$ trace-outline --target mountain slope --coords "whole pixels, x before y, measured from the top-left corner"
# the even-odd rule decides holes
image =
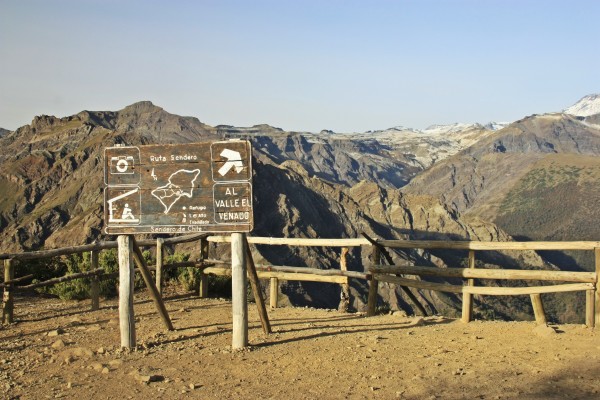
[[[567,114],[530,115],[485,138],[466,150],[435,165],[417,177],[403,189],[404,193],[421,194],[426,193],[436,196],[462,213],[495,222],[513,236],[538,240],[596,240],[600,235],[600,230],[592,217],[597,207],[600,159],[600,127],[595,124],[596,116],[578,117]],[[583,263],[589,270],[591,265],[589,260]]]

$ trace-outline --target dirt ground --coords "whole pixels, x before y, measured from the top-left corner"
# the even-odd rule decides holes
[[[224,299],[199,299],[188,294],[168,295],[167,307],[176,330],[170,332],[165,329],[151,301],[143,294],[136,294],[135,306],[138,350],[120,350],[117,301],[104,301],[99,311],[89,312],[89,301],[70,302],[38,297],[16,297],[15,324],[0,328],[0,399],[176,399],[184,397],[206,399],[250,398],[255,399],[570,399],[600,398],[600,335],[582,325],[538,326],[533,322],[475,322],[467,324],[441,317],[408,317],[397,314],[367,318],[363,315],[305,308],[280,308],[268,311],[274,332],[267,336],[262,332],[255,305],[249,304],[250,347],[242,351],[231,351],[231,302]]]

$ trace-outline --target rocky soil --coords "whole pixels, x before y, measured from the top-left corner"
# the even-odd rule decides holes
[[[346,314],[331,310],[304,308],[281,308],[269,311],[274,334],[263,335],[254,305],[249,304],[250,346],[244,351],[231,351],[231,302],[224,299],[202,299],[172,290],[167,296],[167,307],[176,330],[166,331],[151,302],[144,294],[136,294],[135,304],[138,350],[126,351],[119,349],[118,305],[115,300],[103,301],[99,311],[89,312],[89,302],[64,302],[53,298],[16,297],[16,323],[0,328],[0,397],[8,399],[135,399],[139,398],[176,399],[185,396],[206,399],[246,398],[299,399],[464,399],[587,399],[600,397],[600,337],[597,332],[580,325],[538,326],[532,322],[475,322],[467,324],[442,317],[408,317],[402,313],[367,318],[361,314]]]

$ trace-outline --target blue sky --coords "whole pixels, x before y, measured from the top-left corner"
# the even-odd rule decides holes
[[[13,129],[30,122],[35,115],[48,114],[63,117],[84,110],[118,110],[136,101],[148,100],[175,114],[195,116],[205,123],[244,126],[266,123],[288,130],[359,132],[401,125],[416,128],[458,122],[514,121],[526,115],[561,110],[588,94],[600,92],[600,1],[457,0],[421,1],[244,1],[10,0],[0,0],[0,127]]]

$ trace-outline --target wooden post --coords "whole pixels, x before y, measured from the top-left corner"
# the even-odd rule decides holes
[[[164,239],[161,238],[157,238],[156,243],[156,268],[155,275],[156,287],[159,295],[162,296],[163,278],[162,270],[163,268],[163,247]]]
[[[346,278],[346,283],[341,285],[340,302],[338,306],[338,310],[344,312],[348,312],[350,303],[350,291],[349,278]],[[349,251],[349,247],[342,247],[340,255],[340,271],[347,271],[347,255]]]
[[[273,277],[271,278],[270,279],[270,307],[273,309],[277,308],[278,306],[279,282],[278,278]]]
[[[467,323],[472,320],[473,308],[473,294],[469,293],[462,293],[462,315],[461,322]],[[475,252],[471,249],[468,256],[468,268],[475,269]],[[467,286],[474,286],[474,279],[467,279]]]
[[[536,322],[540,325],[544,325],[548,323],[547,322],[546,316],[543,304],[541,297],[541,294],[531,294],[530,296]]]
[[[594,248],[595,258],[595,270],[596,274],[595,293],[595,302],[594,300],[595,305],[594,309],[595,315],[595,324],[600,324],[600,286],[598,281],[600,274],[600,248]]]
[[[248,322],[247,299],[247,275],[246,266],[247,262],[245,249],[246,245],[245,234],[241,233],[231,233],[231,239],[232,277],[232,344],[232,349],[240,349],[248,346]]]
[[[389,265],[394,265],[393,260],[391,255],[384,246],[379,243],[375,240],[368,236],[366,233],[362,232],[362,236],[366,238],[369,242],[379,250],[379,254],[378,263],[381,264],[381,256],[383,256]],[[418,299],[407,286],[400,285],[401,290],[404,292],[414,305],[421,313],[424,316],[428,316],[427,311],[424,306],[420,303]],[[396,274],[396,276],[401,277],[401,275]]]
[[[270,323],[266,309],[264,299],[260,288],[260,284],[256,269],[250,248],[249,247],[246,237],[244,236],[245,245],[247,257],[248,264],[247,265],[248,272],[248,276],[250,280],[253,292],[255,303],[256,303],[263,330],[266,335],[272,333]]]
[[[121,347],[128,348],[135,348],[136,344],[136,338],[134,312],[133,303],[134,281],[133,248],[133,244],[132,237],[128,235],[119,235],[117,239],[118,245],[119,275],[119,313],[120,327]]]
[[[9,283],[14,279],[14,260],[10,259],[6,259],[4,262],[4,282],[7,283],[4,287],[3,295],[2,314],[2,323],[10,324],[14,322],[14,310],[13,283]]]
[[[586,290],[586,316],[585,323],[588,328],[595,328],[595,290]]]
[[[208,298],[208,275],[204,273],[203,269],[200,269],[200,274],[199,297],[202,298]],[[205,238],[200,239],[200,260],[203,261],[208,259],[209,253],[209,241]]]
[[[155,285],[150,272],[143,257],[141,250],[135,241],[133,235],[131,238],[134,259],[144,280],[149,293],[166,328],[171,331],[174,330],[173,326],[163,301]]]
[[[374,316],[376,312],[377,301],[378,297],[378,282],[373,275],[369,280],[369,289],[367,305],[367,316]],[[372,265],[379,265],[381,262],[381,252],[378,246],[373,246],[372,259]]]
[[[100,292],[99,283],[99,279],[98,275],[94,275],[91,279],[90,289],[91,305],[91,311],[99,310],[100,306],[99,305],[99,296]],[[91,271],[98,269],[98,259],[99,255],[98,251],[91,251],[90,253]]]

